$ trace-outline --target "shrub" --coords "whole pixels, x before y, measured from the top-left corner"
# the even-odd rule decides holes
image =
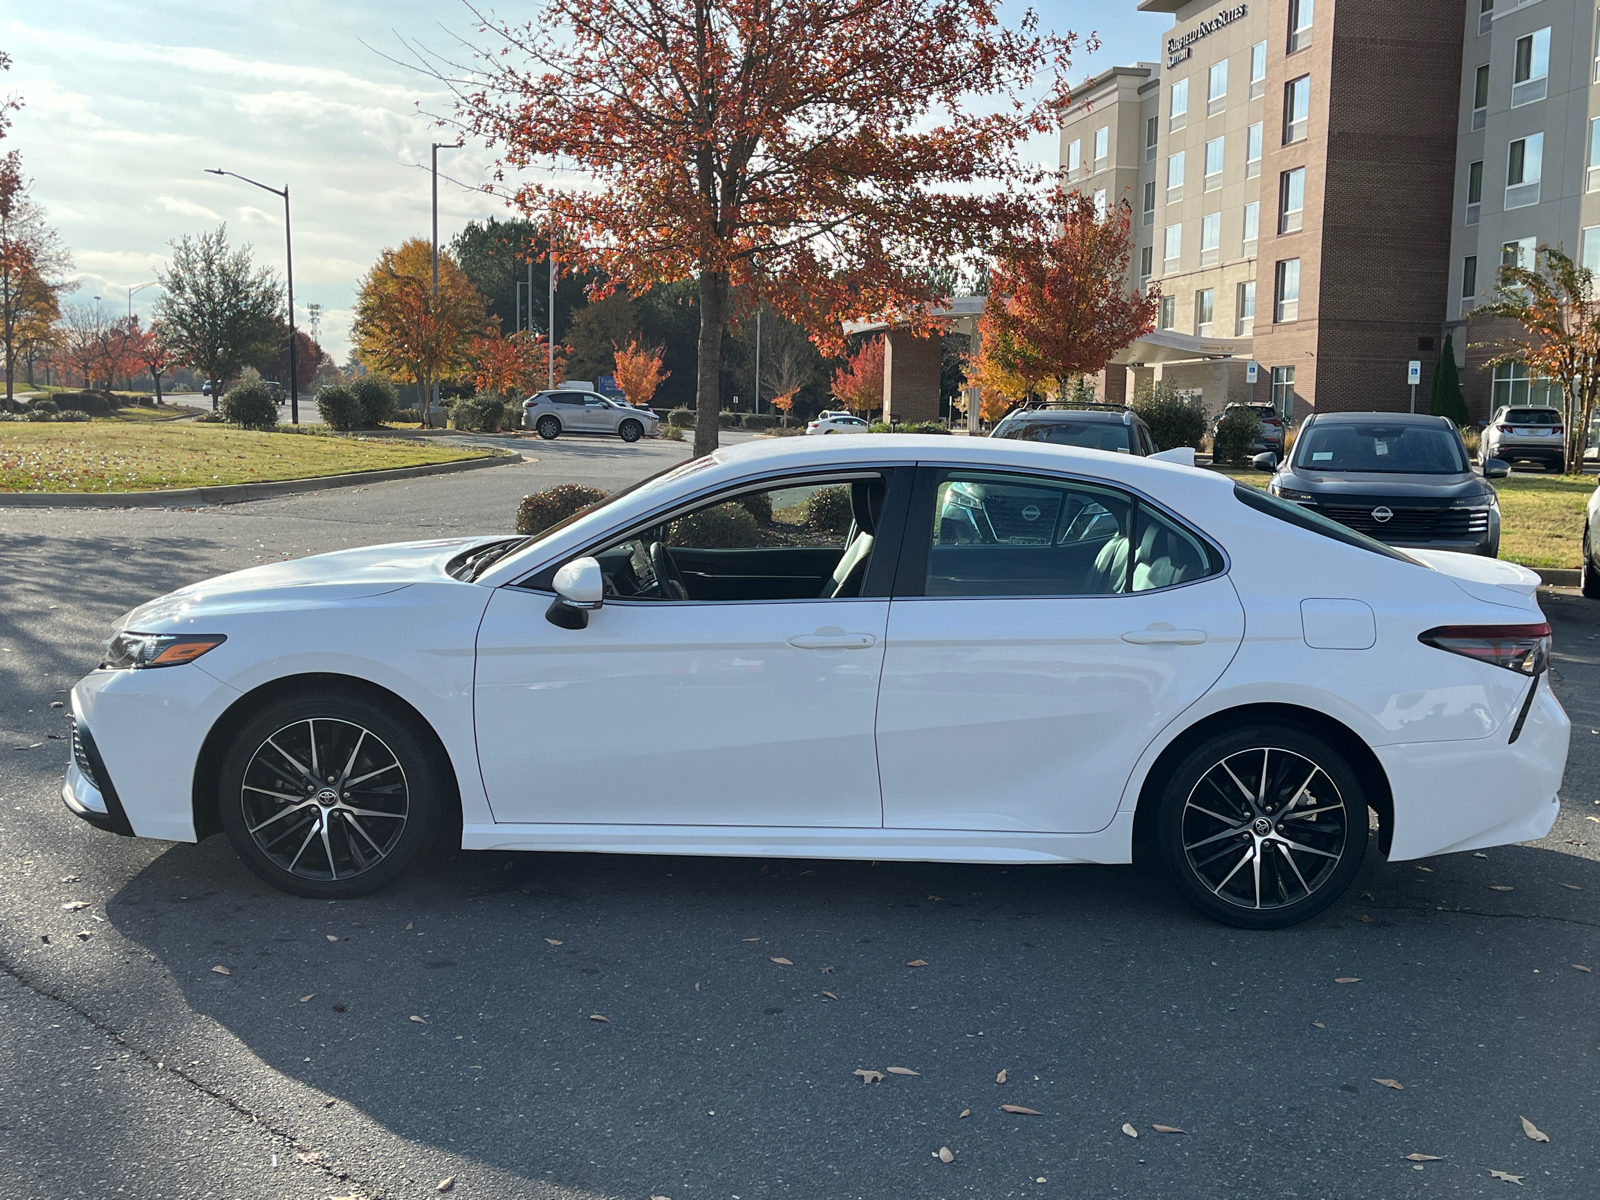
[[[315,400],[318,412],[324,423],[332,429],[345,431],[359,428],[363,420],[361,405],[353,390],[344,384],[327,384],[317,392]]]
[[[55,400],[48,398],[40,398],[33,401],[32,408],[33,412],[53,415],[59,411],[59,406]]]
[[[816,531],[844,534],[848,532],[853,519],[850,494],[850,485],[844,484],[821,489],[813,493],[807,502],[807,522]]]
[[[278,419],[278,407],[270,388],[258,380],[253,382],[243,382],[230,389],[221,400],[221,412],[227,421],[246,429],[269,430],[276,426]]]
[[[950,434],[950,430],[940,422],[926,422],[891,424],[883,422],[875,422],[869,426],[868,432],[879,433],[920,434]]]
[[[753,546],[760,538],[756,517],[741,503],[728,502],[691,514],[673,523],[668,540],[672,545],[702,548],[739,548]]]
[[[76,410],[67,410],[56,414],[53,419],[56,422],[65,422],[69,423],[90,422],[92,418],[89,413]]]
[[[1470,459],[1474,460],[1478,459],[1481,449],[1481,432],[1476,426],[1465,426],[1459,430]],[[1286,446],[1285,455],[1289,454]]]
[[[740,426],[741,422],[741,414],[727,410],[719,411],[719,427],[726,428],[735,428]]]
[[[667,425],[662,428],[660,436],[663,440],[682,442],[685,438],[685,428],[680,426]]]
[[[695,422],[695,411],[686,407],[678,407],[671,409],[666,420],[669,427],[680,428],[692,427]]]
[[[525,497],[519,506],[516,519],[516,532],[527,535],[537,535],[581,510],[604,499],[607,493],[599,489],[581,484],[568,483],[553,486]]]
[[[91,391],[65,392],[56,393],[52,401],[41,401],[36,404],[53,403],[55,407],[52,411],[78,411],[97,416],[105,416],[110,414],[113,408],[112,399],[105,394]]]
[[[226,423],[227,419],[221,411],[207,411],[194,418],[194,423]]]
[[[375,427],[393,418],[397,408],[397,395],[395,387],[389,380],[369,374],[358,379],[351,389],[359,405],[363,427]]]
[[[20,415],[0,409],[0,422],[18,422],[26,419]]]
[[[27,413],[26,417],[29,422],[49,422],[53,420],[55,416],[54,412],[45,411],[35,408]]]
[[[1235,407],[1227,410],[1218,425],[1213,440],[1213,462],[1219,464],[1243,464],[1249,459],[1252,444],[1262,436],[1262,426],[1259,416],[1249,408]]]
[[[457,399],[451,410],[451,425],[458,430],[485,432],[497,432],[508,422],[507,405],[497,398],[486,395],[479,395],[474,397]]]
[[[1158,451],[1187,447],[1199,448],[1207,430],[1208,416],[1203,400],[1199,396],[1182,394],[1166,382],[1158,382],[1153,387],[1140,389],[1131,404],[1132,411],[1147,423]]]
[[[771,429],[777,425],[777,418],[771,414],[748,414],[743,417],[743,427],[747,429]]]
[[[764,491],[751,493],[738,498],[737,503],[747,510],[759,524],[770,525],[773,519],[773,511],[770,493]]]

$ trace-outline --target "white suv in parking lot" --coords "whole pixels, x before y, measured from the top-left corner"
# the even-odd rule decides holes
[[[566,433],[587,433],[615,435],[630,443],[659,433],[660,419],[650,410],[636,407],[598,392],[573,388],[560,388],[534,394],[523,402],[523,428],[536,430],[543,439],[552,440]]]
[[[1560,411],[1551,407],[1519,407],[1503,406],[1497,410],[1484,432],[1482,443],[1482,459],[1499,458],[1509,463],[1518,460],[1529,460],[1538,462],[1548,469],[1563,471],[1565,467],[1564,421]]]

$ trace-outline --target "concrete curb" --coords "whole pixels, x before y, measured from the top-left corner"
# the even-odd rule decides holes
[[[1531,568],[1539,575],[1542,585],[1547,586],[1575,587],[1580,585],[1581,577],[1581,569]]]
[[[403,468],[383,469],[312,478],[199,488],[113,493],[0,493],[0,507],[51,508],[178,508],[246,502],[299,493],[393,481],[486,468],[525,461],[519,454],[504,454]]]

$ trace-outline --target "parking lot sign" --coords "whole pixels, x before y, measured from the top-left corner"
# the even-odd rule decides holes
[[[1408,385],[1415,386],[1420,383],[1421,368],[1422,364],[1417,360],[1411,360],[1408,364]]]

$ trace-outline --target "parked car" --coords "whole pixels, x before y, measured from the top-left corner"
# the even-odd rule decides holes
[[[1093,408],[1014,410],[1001,420],[990,434],[991,438],[1012,439],[1075,446],[1141,456],[1155,453],[1155,445],[1145,421],[1126,408],[1108,406]]]
[[[1274,405],[1267,403],[1229,403],[1213,422],[1213,434],[1230,409],[1245,408],[1255,413],[1260,420],[1262,431],[1251,447],[1252,453],[1274,453],[1280,458],[1284,457],[1287,432],[1287,422]]]
[[[1592,599],[1600,599],[1600,486],[1591,494],[1586,507],[1586,517],[1581,544],[1581,567],[1580,586],[1583,596]]]
[[[631,444],[646,436],[658,436],[661,423],[660,419],[652,410],[636,407],[594,391],[574,389],[556,389],[535,394],[523,402],[523,428],[535,430],[544,440],[553,440],[565,433],[588,433],[614,435]]]
[[[1496,558],[1500,539],[1500,515],[1496,492],[1487,480],[1507,476],[1510,465],[1491,457],[1476,471],[1454,424],[1446,418],[1420,414],[1337,413],[1312,416],[1303,424],[1290,459],[1280,464],[1270,451],[1256,456],[1255,467],[1274,472],[1268,491],[1392,546],[1456,551]]]
[[[1481,447],[1483,458],[1497,458],[1508,462],[1531,461],[1558,472],[1565,470],[1564,417],[1558,409],[1547,407],[1518,407],[1502,406],[1496,412],[1482,435]]]
[[[868,421],[847,413],[825,412],[807,424],[806,435],[822,435],[840,433],[863,433],[869,431]]]
[[[450,538],[344,551],[256,567],[192,585],[139,606],[117,623],[100,665],[72,690],[74,738],[62,796],[73,813],[109,831],[187,842],[221,830],[250,869],[286,892],[329,899],[362,895],[397,877],[437,829],[459,828],[462,848],[986,863],[1155,862],[1201,912],[1257,929],[1294,924],[1333,903],[1361,868],[1372,810],[1391,863],[1543,837],[1554,823],[1571,728],[1544,678],[1551,646],[1532,570],[1425,549],[1406,553],[1215,473],[1146,458],[1015,440],[906,436],[773,439],[723,449],[653,476],[535,537]],[[612,712],[650,712],[619,738]]]

